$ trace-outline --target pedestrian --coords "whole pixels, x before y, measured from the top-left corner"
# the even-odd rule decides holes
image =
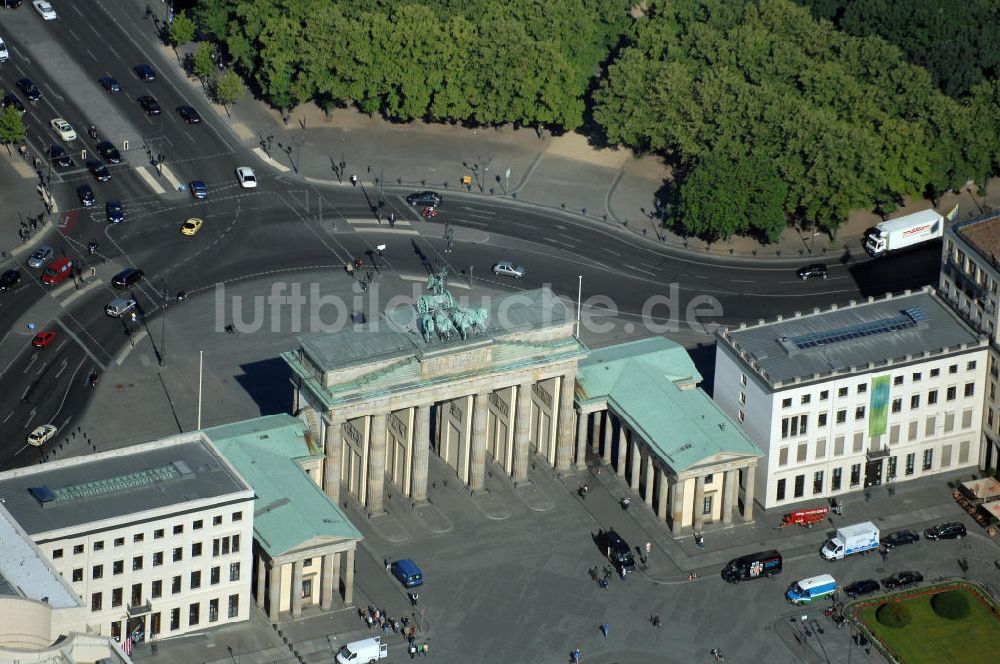
[[[390,213],[388,219],[389,224],[391,228],[394,227],[395,221],[395,215],[394,213]]]
[[[374,625],[374,621],[372,615],[369,613],[370,614],[366,615],[366,620],[369,631],[370,634],[372,630]]]
[[[352,185],[356,187],[358,182],[358,178],[356,174],[352,174],[350,178]]]
[[[580,649],[576,649],[571,652],[571,659],[574,664],[580,664],[581,653]]]
[[[384,561],[385,567],[385,571],[387,572],[391,571],[391,561],[389,558],[385,558]]]
[[[383,635],[387,635],[389,630],[389,620],[384,618],[382,622]]]
[[[600,626],[600,630],[606,640],[608,637],[609,627],[609,623],[605,623]]]
[[[428,656],[429,650],[429,646],[430,645],[425,642],[422,649],[422,653],[424,657]]]

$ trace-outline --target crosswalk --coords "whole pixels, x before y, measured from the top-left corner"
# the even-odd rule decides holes
[[[384,219],[380,221],[370,217],[363,218],[345,219],[344,221],[348,224],[355,230],[360,232],[377,233],[388,233],[400,235],[419,235],[418,231],[414,229],[410,221],[403,219],[397,218],[391,226],[388,221]]]

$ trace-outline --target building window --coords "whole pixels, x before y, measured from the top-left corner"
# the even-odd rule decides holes
[[[790,398],[784,398],[782,402],[782,408],[787,408],[791,407],[792,403],[792,399]]]
[[[868,384],[864,383],[863,384],[859,384],[857,387],[857,393],[859,394],[863,394],[867,392],[867,385]]]
[[[203,521],[201,520],[197,520],[193,522],[192,529],[197,530],[202,529],[203,525]]]
[[[125,542],[125,538],[123,537],[119,537],[114,539],[114,546],[117,547],[123,546]]]
[[[845,436],[837,436],[834,440],[834,456],[837,457],[844,455],[845,440]]]
[[[194,590],[200,588],[201,584],[201,571],[192,571],[190,574],[190,589]]]
[[[776,496],[776,500],[781,501],[785,499],[786,481],[785,479],[780,479],[777,481]]]
[[[155,637],[160,634],[161,629],[160,620],[161,616],[160,612],[156,612],[151,614],[150,623],[150,636]]]
[[[122,588],[114,588],[112,591],[112,608],[116,608],[122,606],[122,599],[123,595]]]
[[[213,585],[220,583],[220,566],[216,566],[210,569],[210,583]]]
[[[831,491],[838,491],[841,489],[842,479],[842,469],[838,467],[832,470],[831,481]]]
[[[219,599],[216,598],[209,601],[209,622],[216,622],[218,618]]]
[[[216,526],[221,525],[223,520],[221,515],[220,515],[213,517],[213,525]]]
[[[935,405],[938,400],[938,390],[932,390],[928,392],[928,405]]]
[[[230,573],[229,577],[231,582],[239,581],[240,577],[240,562],[235,562],[230,564]],[[712,496],[707,496],[708,502],[708,509],[702,513],[706,514],[711,514],[711,500]]]
[[[132,567],[133,571],[143,570],[143,556],[135,556],[132,560]]]
[[[897,457],[893,456],[889,457],[887,463],[886,478],[887,482],[896,478],[897,468]]]
[[[865,406],[857,406],[855,413],[855,419],[858,420],[864,419],[865,415]]]
[[[931,378],[935,378],[939,376],[940,374],[940,369],[936,368],[930,370],[930,376]]]
[[[176,535],[183,534],[183,525],[179,524],[180,525],[175,525],[173,528],[173,534]]]
[[[173,549],[172,558],[173,562],[180,562],[183,558],[182,547],[177,547]]]
[[[957,393],[957,386],[949,386],[946,391],[946,401],[952,401],[956,399]]]
[[[232,543],[232,553],[238,553],[240,549],[240,535],[236,534],[231,537]],[[802,434],[806,433],[803,427]]]
[[[747,382],[747,377],[745,374],[741,374],[740,379],[740,383],[741,385],[746,386]]]
[[[976,366],[976,362],[977,361],[973,360],[968,362],[967,363],[966,369],[969,371],[975,370]]]
[[[741,423],[745,421],[745,416],[744,412],[741,408],[738,412],[738,419]]]
[[[303,562],[303,568],[307,568],[312,566],[313,559],[311,558],[309,559],[305,559]],[[706,480],[706,484],[708,482],[707,478]],[[711,475],[708,476],[711,477]]]
[[[72,570],[72,582],[79,582],[83,580],[83,568],[77,568]]]
[[[189,607],[189,618],[188,622],[189,626],[194,626],[198,624],[200,619],[200,603],[192,603]]]
[[[973,382],[965,383],[964,390],[964,397],[973,397],[974,393],[975,384]]]
[[[801,397],[801,404],[804,405],[809,404],[811,401],[811,395],[809,394],[803,394]]]
[[[170,616],[170,631],[177,631],[180,627],[180,608],[172,608]]]
[[[228,614],[229,618],[235,618],[238,616],[239,608],[239,594],[234,594],[229,596],[228,603]]]
[[[74,555],[78,555],[83,553],[84,551],[84,545],[82,544],[77,544],[79,545],[74,545],[73,550]]]
[[[913,474],[915,469],[915,453],[910,453],[906,455],[905,464],[905,475],[909,476]]]
[[[818,471],[814,473],[813,493],[814,495],[822,493],[823,489],[823,483],[824,475],[823,471]]]
[[[824,401],[828,399],[829,397],[829,392],[828,390],[824,390],[820,392],[820,396],[819,397],[820,401]]]
[[[162,580],[154,580],[151,585],[151,598],[155,599],[161,597],[162,593]]]
[[[958,370],[958,364],[954,364],[949,366],[949,374],[956,374]]]
[[[59,548],[61,549],[57,549],[53,550],[52,554],[52,558],[55,559],[61,559],[63,556],[63,549]]]
[[[158,552],[154,552],[152,559],[152,566],[161,566],[163,563],[163,552],[162,551]]]
[[[804,487],[805,475],[801,474],[795,477],[794,486],[794,498],[801,498],[804,494]]]
[[[231,513],[231,521],[234,522],[238,522],[242,521],[242,514],[241,510],[236,512]]]
[[[124,567],[124,560],[113,561],[113,575],[119,575],[123,573]]]
[[[746,396],[744,392],[740,390],[739,395],[739,403],[745,405],[746,401]]]
[[[94,565],[92,569],[92,579],[99,579],[103,578],[103,565]]]
[[[172,578],[171,589],[172,594],[177,594],[181,592],[181,576],[177,575]]]
[[[136,543],[143,542],[144,540],[144,534],[142,533],[138,533],[133,535],[133,542]]]
[[[826,446],[826,438],[821,438],[816,440],[815,458],[818,460],[825,458]]]
[[[932,466],[933,458],[933,449],[928,449],[923,452],[922,467],[922,471],[927,471],[931,470]]]
[[[788,417],[782,419],[782,438],[794,437],[807,434],[808,414]]]
[[[787,465],[788,461],[788,447],[784,447],[779,449],[779,453],[778,462],[779,467],[783,467]]]
[[[838,397],[844,397],[848,396],[849,389],[846,387],[840,387],[838,391]]]
[[[898,386],[902,385],[904,380],[903,376],[899,375],[897,375],[896,377],[895,375],[893,382],[894,386]]]
[[[220,553],[220,539],[217,538],[213,540],[213,554],[212,552],[213,557],[217,557]]]
[[[710,515],[712,512],[712,500],[713,496],[709,495],[703,497],[702,511],[703,515]],[[238,564],[231,564],[230,569],[230,580],[234,581],[238,580],[239,574],[239,568]],[[235,570],[236,578],[233,578],[234,568],[235,565]]]
[[[910,409],[918,409],[920,405],[920,395],[916,394],[911,396],[910,405]]]
[[[922,375],[920,372],[916,372],[912,374],[912,381],[915,382],[920,382],[922,377]]]
[[[897,398],[892,401],[891,412],[893,413],[897,413],[901,412],[902,406],[902,398]]]
[[[846,409],[842,409],[837,412],[836,419],[836,424],[841,424],[846,422]]]
[[[820,413],[818,416],[818,421],[817,426],[821,428],[827,426],[827,413]]]
[[[805,462],[807,458],[808,443],[800,443],[797,447],[796,459],[797,463],[801,463]]]
[[[860,485],[861,479],[861,463],[851,465],[850,486],[853,487]]]
[[[192,543],[191,548],[191,557],[197,557],[202,555],[202,543],[197,541],[196,543]]]
[[[102,610],[102,592],[97,592],[92,594],[91,604],[91,608],[92,612],[97,612]]]
[[[164,530],[162,529],[156,529],[154,532],[154,539],[160,539],[164,537]]]

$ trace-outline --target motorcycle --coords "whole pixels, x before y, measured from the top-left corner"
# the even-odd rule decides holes
[[[92,387],[96,387],[99,380],[99,376],[97,372],[92,372],[88,378],[88,386]]]
[[[426,206],[422,211],[422,216],[429,219],[437,216],[438,212],[434,206]]]
[[[98,131],[95,125],[90,125],[88,132],[89,135],[92,139],[97,140],[99,135]]]

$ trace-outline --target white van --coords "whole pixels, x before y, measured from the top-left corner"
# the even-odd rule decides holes
[[[337,664],[369,664],[388,657],[387,645],[380,642],[380,637],[374,637],[349,643],[341,648],[336,657]]]
[[[801,580],[793,584],[786,592],[786,598],[793,604],[799,605],[808,604],[814,601],[833,594],[837,589],[836,580],[829,574],[823,574]]]
[[[130,298],[120,298],[122,297],[113,299],[105,308],[105,314],[111,317],[119,318],[134,310],[136,306],[135,300]]]
[[[0,38],[0,62],[4,62],[8,60],[9,56],[8,50],[2,38]]]

